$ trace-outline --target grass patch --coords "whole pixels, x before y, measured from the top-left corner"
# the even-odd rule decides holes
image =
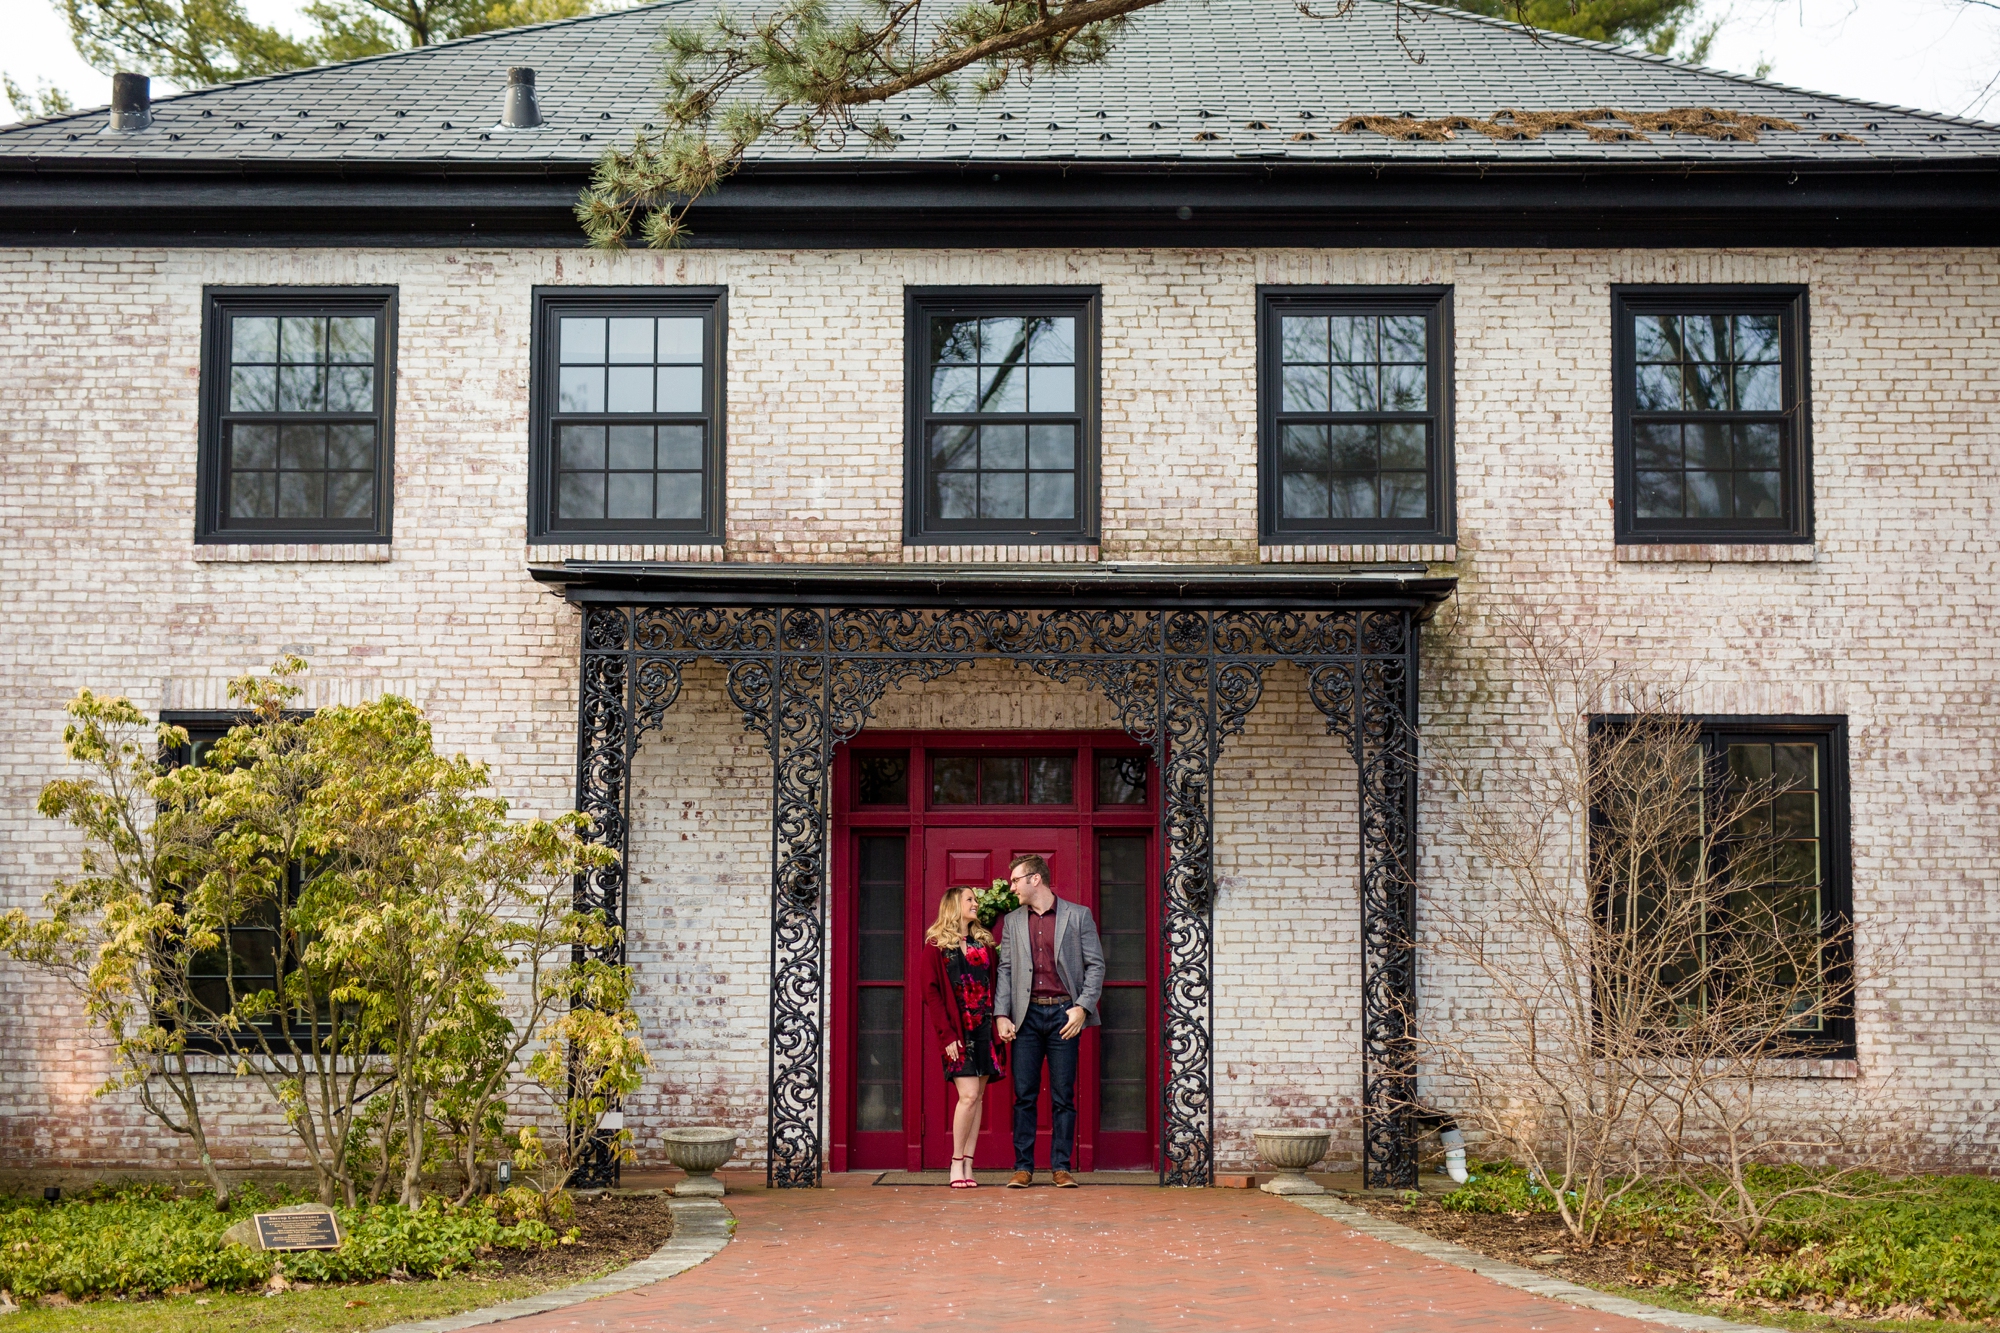
[[[360,1333],[407,1320],[440,1317],[507,1301],[588,1279],[591,1275],[549,1275],[538,1277],[457,1277],[426,1281],[321,1286],[269,1296],[251,1293],[221,1293],[130,1300],[104,1299],[65,1308],[31,1307],[5,1319],[7,1333]]]
[[[1803,1320],[1783,1327],[1868,1329],[1887,1316],[1899,1330],[1931,1326],[1933,1321],[2000,1321],[2000,1179],[1958,1176],[1899,1179],[1849,1177],[1839,1184],[1846,1197],[1803,1195],[1784,1201],[1758,1244],[1743,1249],[1702,1216],[1693,1197],[1663,1185],[1632,1192],[1608,1207],[1602,1250],[1619,1255],[1646,1299],[1713,1312],[1720,1305]],[[1517,1166],[1482,1163],[1468,1183],[1434,1205],[1441,1213],[1550,1221],[1554,1201]],[[1752,1184],[1773,1193],[1800,1183],[1803,1171],[1774,1169],[1758,1174]],[[1610,1289],[1599,1264],[1593,1285]]]

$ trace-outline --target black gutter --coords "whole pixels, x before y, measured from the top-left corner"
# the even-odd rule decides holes
[[[1273,161],[1174,163],[958,163],[814,168],[773,166],[749,170],[697,205],[691,217],[694,247],[1172,245],[1434,246],[1502,243],[1539,246],[1832,245],[2000,245],[2000,161],[1773,162],[1759,159],[1737,163],[1304,164]],[[575,246],[585,243],[570,209],[586,177],[584,165],[133,163],[0,159],[0,244]]]
[[[1450,596],[1458,580],[1425,576],[1420,566],[1372,572],[1263,567],[1110,565],[1074,566],[921,567],[904,565],[762,564],[656,564],[569,562],[559,566],[530,567],[536,581],[561,587],[568,602],[585,605],[786,606],[929,609],[1214,609],[1219,610],[1428,609]]]

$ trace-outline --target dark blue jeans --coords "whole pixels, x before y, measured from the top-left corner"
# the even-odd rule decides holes
[[[1081,1034],[1065,1039],[1058,1035],[1067,1020],[1068,1007],[1031,1005],[1012,1044],[1013,1112],[1013,1136],[1016,1171],[1032,1171],[1039,1122],[1038,1109],[1044,1059],[1048,1066],[1052,1108],[1051,1171],[1070,1171],[1077,1119],[1075,1089]]]

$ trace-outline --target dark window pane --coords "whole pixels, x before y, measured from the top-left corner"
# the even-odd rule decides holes
[[[1147,760],[1141,756],[1098,755],[1096,782],[1097,803],[1101,806],[1124,805],[1143,805],[1147,799]]]
[[[1745,469],[1762,470],[1776,469],[1780,466],[1781,450],[1781,427],[1776,423],[1747,423],[1735,427],[1735,466]]]
[[[978,476],[975,472],[939,473],[933,475],[933,503],[937,516],[944,520],[965,520],[977,517]]]
[[[325,368],[317,363],[300,365],[280,365],[279,370],[277,410],[287,412],[319,412],[325,408]]]
[[[1145,1132],[1148,1121],[1146,989],[1140,986],[1107,987],[1100,1000],[1099,1049],[1100,1053],[1099,1132]]]
[[[277,443],[277,428],[273,424],[246,424],[235,425],[231,431],[232,450],[231,457],[232,466],[239,468],[269,468],[275,466]]]
[[[1286,470],[1325,470],[1329,465],[1329,428],[1323,424],[1286,424],[1280,430],[1280,466]]]
[[[1727,747],[1727,762],[1731,778],[1737,783],[1745,786],[1770,782],[1773,774],[1772,746],[1768,744],[1737,743]]]
[[[1283,412],[1322,412],[1328,410],[1330,395],[1328,369],[1322,366],[1287,366],[1283,369],[1281,402]]]
[[[1427,406],[1428,372],[1422,365],[1386,365],[1382,368],[1381,391],[1381,403],[1383,411],[1424,411]]]
[[[605,486],[603,473],[564,473],[558,477],[558,516],[567,519],[599,519],[604,517]]]
[[[1288,472],[1283,475],[1281,481],[1281,510],[1283,518],[1292,519],[1326,518],[1329,514],[1328,481],[1324,474]]]
[[[374,410],[373,366],[337,366],[327,372],[326,409],[330,412],[370,412]]]
[[[1781,475],[1776,472],[1741,472],[1734,474],[1734,500],[1737,517],[1760,519],[1778,517],[1781,511],[1780,494]]]
[[[1693,422],[1684,427],[1686,467],[1691,469],[1726,470],[1732,467],[1732,429],[1728,424],[1720,422]]]
[[[699,473],[659,473],[656,478],[656,518],[675,520],[699,520],[703,511],[702,478]]]
[[[329,517],[361,519],[373,517],[374,479],[372,472],[336,472],[328,474],[327,489],[327,511]]]
[[[1381,452],[1380,457],[1381,466],[1386,469],[1421,469],[1427,465],[1427,427],[1421,423],[1386,423],[1380,427]]]
[[[978,428],[970,425],[944,425],[933,427],[931,435],[931,463],[935,470],[964,470],[976,468],[978,464]]]
[[[276,381],[277,371],[274,366],[239,366],[232,369],[228,410],[236,412],[267,412],[276,410],[277,402]]]
[[[559,467],[565,470],[603,469],[606,459],[606,428],[602,426],[567,425],[561,428]]]
[[[980,428],[980,467],[984,470],[1025,468],[1027,457],[1027,426],[1020,424],[984,426]]]
[[[610,468],[622,470],[651,470],[654,466],[655,428],[649,425],[615,425],[608,428],[608,459]]]
[[[1018,473],[982,473],[980,485],[980,517],[997,519],[1026,518],[1026,476]]]
[[[651,518],[654,510],[653,479],[652,473],[614,472],[607,477],[606,516],[610,518]]]
[[[1780,367],[1776,365],[1737,365],[1735,369],[1735,408],[1741,411],[1775,412],[1782,409],[1781,393],[1782,379]]]
[[[1026,358],[1026,318],[1018,316],[983,317],[980,321],[980,361],[987,366],[1008,363],[1018,363]]]
[[[281,425],[279,433],[279,467],[291,470],[321,470],[325,465],[327,434],[322,426],[311,424],[297,423]]]
[[[318,518],[324,516],[324,472],[301,473],[279,472],[278,518]]]
[[[896,1131],[902,1129],[902,1058],[903,996],[901,987],[863,987],[858,992],[857,1041],[857,1127],[863,1132]]]
[[[856,759],[858,798],[862,805],[908,806],[908,755],[901,753],[859,754]]]
[[[285,316],[280,318],[279,360],[286,363],[315,364],[325,360],[325,318],[310,316]]]
[[[988,805],[1017,805],[1026,803],[1023,776],[1024,760],[1018,757],[986,757],[980,761],[981,778],[980,803]]]
[[[1683,474],[1678,471],[1666,472],[1639,472],[1636,478],[1638,516],[1642,518],[1678,518],[1683,516]]]
[[[231,359],[233,363],[274,363],[277,358],[277,318],[268,316],[236,316],[231,319]]]
[[[1817,760],[1818,746],[1813,744],[1778,744],[1773,746],[1772,776],[1777,783],[1786,788],[1817,787]]]
[[[1068,805],[1073,803],[1073,761],[1069,756],[1031,758],[1028,762],[1028,803],[1044,805]]]
[[[931,317],[931,347],[933,364],[972,364],[978,361],[978,320],[952,317]]]
[[[1425,315],[1383,315],[1380,326],[1381,360],[1386,363],[1424,364],[1428,355],[1428,320]]]
[[[1672,363],[1681,360],[1680,317],[1672,315],[1639,315],[1635,321],[1635,339],[1636,361],[1640,363]]]
[[[938,805],[975,804],[978,800],[978,759],[970,757],[939,757],[932,760],[933,789],[932,803]]]
[[[1686,475],[1686,516],[1690,518],[1727,518],[1733,514],[1733,490],[1731,474],[1717,471],[1705,472],[1689,471]]]
[[[1691,315],[1683,316],[1682,323],[1685,340],[1685,357],[1689,362],[1709,364],[1725,362],[1729,359],[1729,317],[1718,315]]]
[[[934,368],[932,372],[931,391],[931,410],[938,413],[957,414],[975,412],[978,406],[978,371],[976,366],[945,365]]]
[[[276,475],[270,472],[238,472],[231,477],[229,515],[234,518],[276,518]]]
[[[1144,883],[1145,875],[1145,851],[1147,837],[1124,835],[1100,838],[1100,876],[1104,881],[1128,884]],[[1127,757],[1100,756],[1100,772],[1107,763],[1115,769],[1125,765],[1138,765],[1136,773],[1120,771],[1120,781],[1136,776],[1143,796],[1144,761],[1137,756]],[[1101,804],[1120,803],[1100,800]]]
[[[905,839],[901,836],[874,836],[860,838],[861,878],[873,882],[902,882],[905,874]],[[894,918],[900,924],[901,916]]]
[[[1637,366],[1637,383],[1636,406],[1639,411],[1675,411],[1681,408],[1681,373],[1678,365],[1643,365]]]
[[[1028,494],[1028,517],[1032,519],[1067,519],[1074,516],[1075,504],[1075,481],[1073,473],[1036,473],[1030,475]]]
[[[1339,424],[1329,427],[1332,469],[1337,472],[1373,472],[1380,464],[1378,427],[1372,424]]]
[[[1036,365],[1072,365],[1075,361],[1075,318],[1070,316],[1039,316],[1029,320],[1029,360]]]
[[[1423,518],[1428,512],[1428,490],[1426,474],[1407,472],[1384,472],[1379,479],[1382,514],[1384,518]]]
[[[1633,426],[1633,435],[1635,466],[1642,471],[1672,469],[1677,470],[1683,466],[1682,443],[1682,428],[1679,424],[1659,423],[1638,423]]]
[[[328,433],[327,467],[339,469],[369,469],[373,467],[373,448],[375,428],[372,423],[339,423],[331,426]]]
[[[1371,315],[1335,316],[1329,318],[1329,343],[1331,360],[1343,363],[1373,363],[1378,357],[1377,329],[1378,317]]]
[[[331,362],[339,364],[367,364],[375,361],[375,346],[377,318],[372,316],[332,316],[328,321],[328,357]]]
[[[1075,466],[1075,427],[1068,424],[1034,424],[1029,427],[1028,463],[1030,467],[1040,469],[1073,470]]]
[[[1375,412],[1381,404],[1379,394],[1379,368],[1372,364],[1358,365],[1335,365],[1332,369],[1328,410],[1336,412]]]
[[[1281,359],[1284,364],[1306,363],[1323,364],[1329,360],[1327,319],[1323,316],[1283,316],[1280,321]]]
[[[1727,411],[1730,407],[1730,366],[1713,364],[1689,364],[1685,369],[1684,383],[1686,395],[1685,408],[1690,411]]]
[[[703,466],[705,429],[698,425],[662,425],[657,428],[657,466],[664,470],[682,470],[699,471]]]
[[[1379,501],[1376,478],[1370,476],[1337,475],[1332,479],[1331,496],[1331,512],[1333,517],[1352,518],[1374,518],[1379,516]]]
[[[1781,317],[1776,314],[1735,315],[1733,357],[1740,362],[1778,362],[1781,356]]]

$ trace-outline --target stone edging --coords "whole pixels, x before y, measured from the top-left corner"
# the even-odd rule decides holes
[[[594,1280],[455,1315],[391,1325],[376,1333],[445,1333],[556,1310],[657,1283],[689,1270],[720,1252],[733,1234],[734,1219],[720,1202],[712,1199],[674,1199],[668,1203],[675,1223],[669,1241],[649,1257]]]
[[[1536,1270],[1483,1256],[1460,1245],[1436,1239],[1424,1232],[1379,1218],[1358,1207],[1327,1196],[1285,1196],[1288,1201],[1377,1240],[1474,1273],[1513,1288],[1566,1303],[1653,1324],[1708,1333],[1771,1333],[1770,1329],[1709,1316],[1669,1310],[1592,1289]]]

